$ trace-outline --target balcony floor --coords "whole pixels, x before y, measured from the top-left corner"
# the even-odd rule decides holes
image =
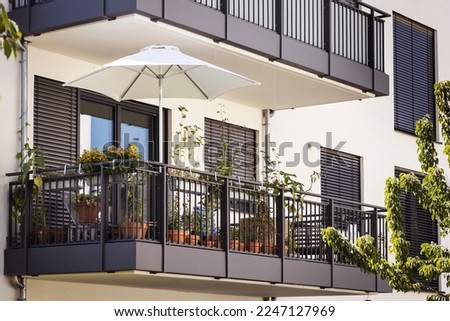
[[[66,282],[71,282],[88,284],[118,286],[159,290],[164,290],[184,292],[190,292],[219,295],[228,295],[248,297],[286,297],[309,296],[328,296],[361,294],[361,291],[354,291],[338,289],[323,289],[314,287],[280,284],[271,284],[260,282],[247,281],[228,279],[218,279],[212,278],[170,274],[166,273],[152,273],[134,270],[135,271],[123,271],[112,273],[94,273],[72,274],[44,275],[28,278],[45,281]]]

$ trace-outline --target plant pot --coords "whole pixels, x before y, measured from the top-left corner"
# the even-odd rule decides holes
[[[251,241],[247,243],[246,242],[245,247],[246,251],[248,251],[254,253],[260,253],[261,251],[261,243],[258,241]]]
[[[243,251],[245,248],[245,244],[241,242],[240,241],[235,239],[231,239],[230,242],[230,250],[241,251]]]
[[[186,243],[190,245],[198,245],[200,240],[200,236],[195,234],[188,234],[185,238],[184,244],[185,243]]]
[[[276,250],[276,248],[274,242],[264,242],[262,245],[262,253],[269,254],[275,254]]]
[[[183,230],[168,230],[168,240],[173,243],[184,243],[185,241],[185,231]]]
[[[121,223],[120,227],[121,233],[121,237],[122,239],[126,238],[131,239],[143,239],[147,232],[148,228],[148,224],[140,223],[142,222],[136,222],[126,221]]]
[[[43,244],[48,243],[49,239],[49,231],[47,226],[46,226],[37,225],[32,227],[31,232],[31,244]]]
[[[89,205],[85,203],[82,202],[77,204],[78,222],[81,224],[87,224],[96,223],[98,219],[99,206],[96,204]]]
[[[68,240],[68,228],[66,227],[62,227],[58,228],[55,228],[53,231],[53,242],[56,243],[60,243],[67,242]]]

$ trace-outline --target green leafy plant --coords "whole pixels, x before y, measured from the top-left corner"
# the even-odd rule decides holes
[[[390,252],[394,254],[395,261],[391,262],[381,256],[372,236],[364,236],[359,238],[355,244],[351,244],[340,232],[333,228],[327,228],[322,233],[324,240],[338,253],[344,256],[347,261],[357,265],[362,271],[377,274],[389,281],[390,286],[401,292],[419,292],[432,289],[427,288],[416,278],[417,274],[429,281],[438,279],[442,275],[446,276],[447,287],[450,287],[450,250],[445,246],[426,242],[421,244],[421,257],[410,255],[410,242],[406,239],[403,222],[404,220],[401,195],[405,192],[412,192],[416,197],[420,205],[431,214],[431,219],[437,221],[442,236],[450,235],[450,188],[447,182],[443,169],[438,166],[438,155],[434,146],[435,132],[433,123],[427,116],[416,122],[417,148],[423,179],[419,177],[414,173],[401,174],[398,178],[394,177],[387,178],[385,186],[385,205],[387,209],[387,215],[386,219],[390,236]],[[444,143],[444,153],[447,157],[450,165],[450,81],[445,81],[435,84],[435,95],[439,113],[438,120],[440,124]],[[426,299],[431,300],[450,301],[450,293],[434,290],[434,294],[429,295]]]
[[[16,58],[18,50],[23,49],[23,47],[21,43],[22,35],[17,24],[12,20],[9,19],[8,15],[4,6],[0,2],[0,39],[3,41],[0,41],[0,50],[3,50],[4,55],[8,58],[13,54]]]
[[[185,120],[187,119],[188,109],[181,105],[177,108],[181,115],[181,119],[179,123],[179,128],[175,133],[178,139],[174,144],[170,155],[174,162],[175,166],[185,167],[185,162],[188,161],[195,168],[199,167],[200,163],[195,159],[194,150],[204,144],[204,136],[198,134],[200,130],[201,132],[202,128],[196,125],[185,124]]]

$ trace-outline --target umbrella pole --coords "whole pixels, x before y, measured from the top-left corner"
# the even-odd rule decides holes
[[[163,92],[162,83],[163,77],[160,73],[160,75],[158,75],[159,93],[159,151],[158,155],[159,157],[158,161],[162,163],[164,162],[163,157],[163,141],[164,143],[163,134],[163,109],[162,102]]]

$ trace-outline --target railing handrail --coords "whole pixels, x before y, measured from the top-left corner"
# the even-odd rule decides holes
[[[217,178],[219,180],[226,180],[231,183],[235,183],[238,185],[233,185],[234,188],[245,188],[250,191],[248,187],[250,185],[255,187],[254,191],[258,188],[277,188],[284,191],[286,198],[291,198],[289,195],[290,189],[280,187],[264,185],[264,181],[257,181],[241,179],[235,177],[231,177],[212,172],[204,171],[187,167],[183,167],[151,161],[138,161],[141,163],[158,167],[159,166],[165,167],[168,176],[179,176],[177,175],[172,175],[167,172],[167,169],[173,169],[192,173],[200,175],[205,175]],[[383,212],[387,211],[385,207],[368,203],[354,201],[332,196],[306,191],[299,191],[300,195],[324,199],[332,200],[335,202],[356,205],[354,206],[369,207]],[[66,166],[47,168],[36,170],[36,173],[41,174],[54,172],[58,172],[66,170],[80,170],[80,165],[66,165]],[[97,165],[102,166],[107,165],[111,165],[113,161],[98,162],[90,165]],[[20,172],[13,172],[9,173],[6,173],[6,176],[17,176],[23,173]],[[195,178],[182,177],[185,179],[195,181],[202,181]],[[136,167],[137,170],[144,169],[141,167]],[[155,170],[150,172],[157,174],[158,172]],[[32,174],[31,170],[28,174]],[[44,178],[48,180],[48,177]]]

